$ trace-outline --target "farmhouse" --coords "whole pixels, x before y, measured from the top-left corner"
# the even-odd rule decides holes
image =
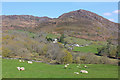
[[[84,45],[80,45],[80,47],[84,47]]]
[[[53,43],[57,43],[59,41],[57,39],[53,39]]]
[[[74,46],[79,47],[79,44],[74,44]]]

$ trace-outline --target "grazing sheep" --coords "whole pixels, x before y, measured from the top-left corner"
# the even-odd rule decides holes
[[[19,62],[22,62],[22,60],[19,60]]]
[[[64,67],[66,70],[67,66],[67,65],[65,65]]]
[[[88,73],[88,71],[84,70],[79,71],[82,73]]]
[[[73,72],[78,75],[80,73],[78,72]]]
[[[24,60],[19,60],[19,62],[24,62]]]
[[[83,67],[88,68],[86,65]]]
[[[68,66],[70,64],[65,64]]]
[[[23,62],[25,62],[24,59]]]
[[[19,67],[16,68],[20,71],[22,69]]]
[[[26,69],[23,67],[20,68],[22,72],[23,71]]]
[[[20,71],[24,71],[26,69],[23,67],[18,67],[16,68]]]
[[[32,64],[32,61],[28,61],[29,64]]]

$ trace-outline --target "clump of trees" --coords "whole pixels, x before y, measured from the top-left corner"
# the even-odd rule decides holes
[[[74,52],[66,50],[62,44],[64,43],[65,45],[64,38],[64,33],[60,38],[60,42],[59,42],[56,44],[52,43],[51,41],[47,41],[46,37],[46,33],[42,32],[35,34],[34,38],[30,36],[30,34],[22,32],[22,31],[19,32],[15,30],[11,32],[7,31],[4,32],[3,30],[2,52],[2,56],[5,57],[10,57],[23,58],[30,59],[39,60],[50,63],[59,64],[75,63],[88,64],[116,64],[117,61],[112,61],[107,57],[103,56],[99,58],[94,55],[89,53],[89,55],[84,53],[76,52]],[[116,56],[116,52],[117,54],[118,52],[115,45],[114,47],[111,43],[108,43],[105,47],[99,48],[98,49],[98,54],[101,55],[112,56],[112,57]]]
[[[60,38],[60,41],[58,42],[64,43],[64,37],[65,39],[64,34],[62,34]]]
[[[74,54],[73,57],[73,63],[75,63],[79,64],[77,63],[82,64],[113,64],[117,65],[118,63],[118,61],[116,60],[112,60],[105,56],[103,56],[99,57],[91,53],[88,54],[90,55],[82,53],[77,53],[79,54]]]
[[[119,53],[118,49],[119,51],[118,46],[112,44],[110,40],[108,40],[107,45],[103,47],[97,49],[98,53],[98,55],[105,56],[113,58],[118,58],[120,55],[120,51]]]
[[[37,60],[41,60],[47,62],[57,63],[61,64],[68,63],[72,63],[72,57],[71,53],[66,50],[64,50],[64,48],[62,44],[55,44],[50,41],[47,41],[46,39],[46,35],[43,35],[46,33],[37,33],[36,36],[32,37],[31,36],[28,32],[26,33],[25,33],[21,31],[17,32],[19,31],[13,30],[15,31],[11,31],[3,32],[3,57],[12,57],[32,59]],[[63,42],[64,35],[61,35],[60,41],[61,40]]]
[[[68,63],[72,63],[73,62],[73,58],[71,53],[69,51],[65,50],[64,49],[65,54],[63,58],[63,62],[61,63],[67,64]]]

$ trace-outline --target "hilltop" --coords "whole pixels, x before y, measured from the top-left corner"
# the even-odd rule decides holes
[[[118,24],[110,21],[106,19],[101,16],[100,16],[95,13],[88,11],[80,9],[80,10],[73,11],[66,13],[63,14],[57,18],[42,17],[38,17],[30,15],[3,15],[2,18],[2,22],[3,30],[8,29],[21,29],[26,28],[31,31],[35,32],[40,31],[53,32],[53,31],[55,32],[68,34],[72,36],[85,39],[94,40],[100,40],[104,41],[110,38],[115,40],[116,39],[117,41],[118,28]]]

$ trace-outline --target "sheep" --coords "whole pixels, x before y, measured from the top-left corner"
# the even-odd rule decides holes
[[[79,71],[82,73],[88,73],[88,71],[84,70]]]
[[[26,69],[23,67],[21,67],[20,70],[23,71]]]
[[[18,67],[17,68],[20,72],[20,67]]]
[[[80,73],[78,72],[73,72],[78,75]]]
[[[20,71],[24,71],[26,69],[23,67],[18,67],[16,68]]]
[[[64,67],[66,70],[67,66],[67,65],[65,65]]]
[[[86,65],[83,67],[88,68]]]
[[[24,59],[23,62],[25,62]]]
[[[19,60],[19,62],[22,62],[22,60]]]
[[[28,61],[29,64],[32,64],[32,61]]]
[[[24,60],[19,60],[19,62],[24,62]]]
[[[68,66],[70,64],[65,64]]]

